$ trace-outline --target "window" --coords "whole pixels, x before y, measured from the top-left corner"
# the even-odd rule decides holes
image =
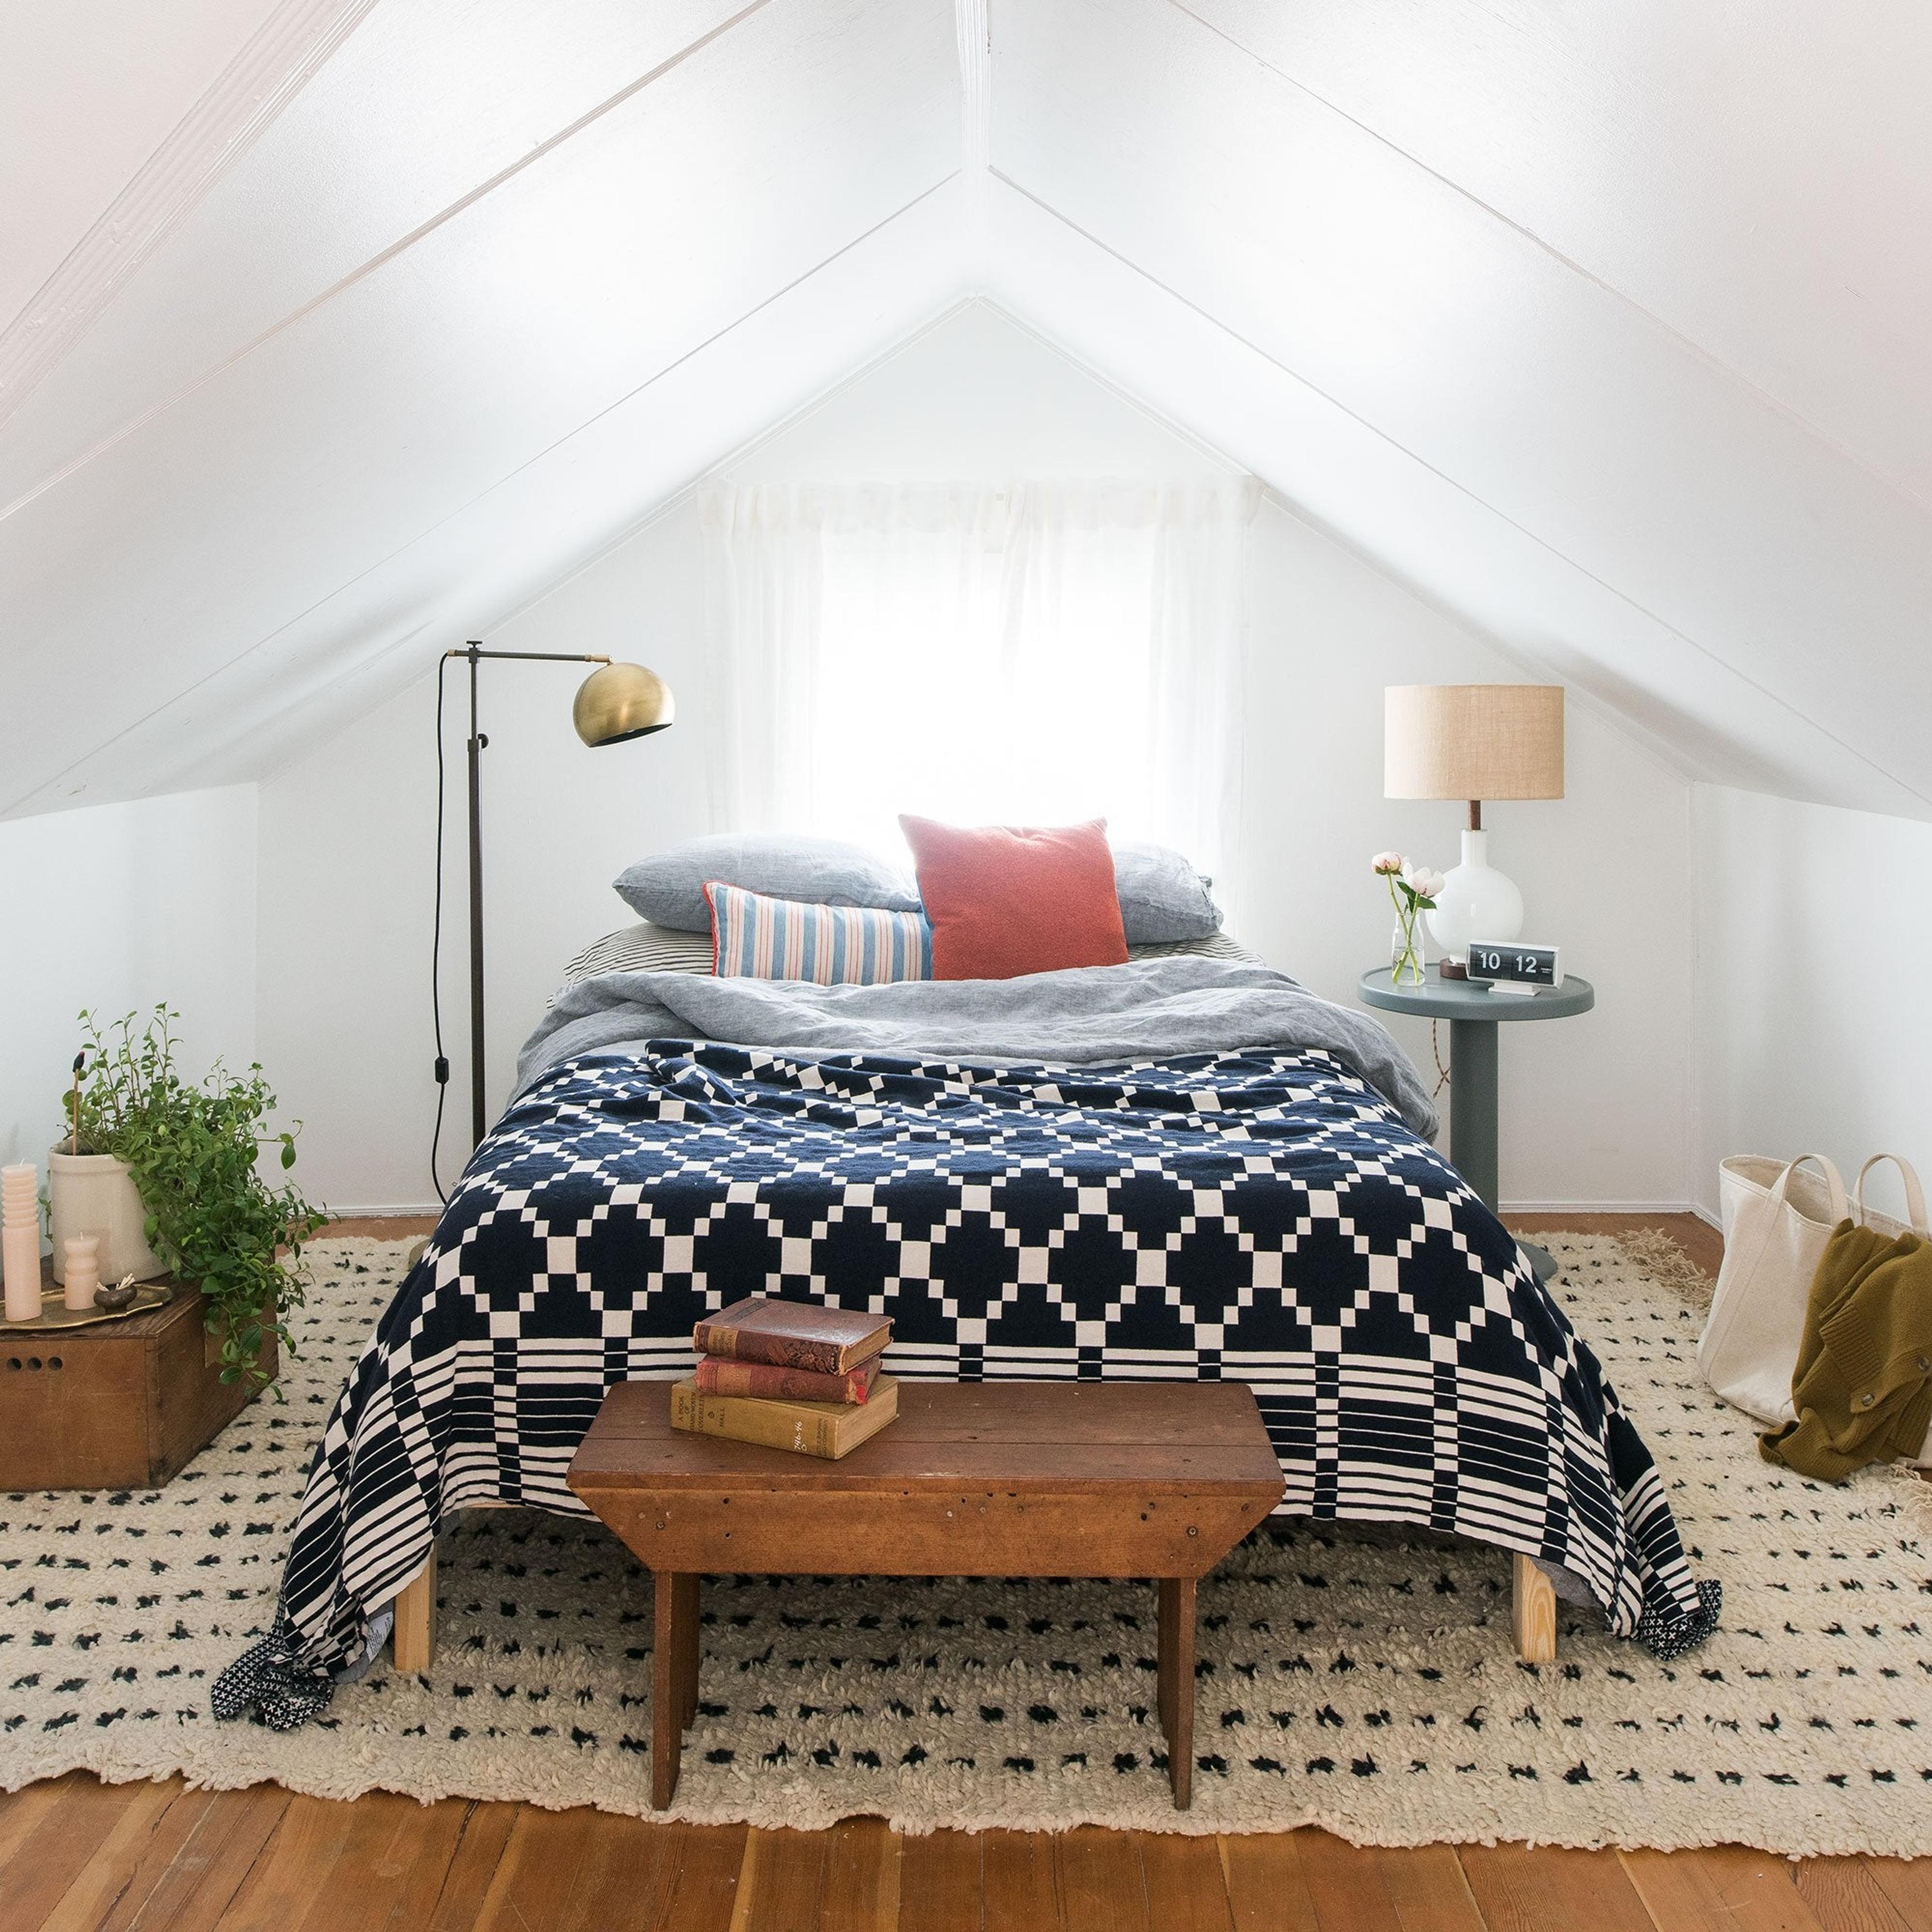
[[[896,815],[908,810],[954,823],[1062,824],[1103,815],[1116,832],[1176,844],[1206,866],[1223,863],[1238,777],[1240,556],[1256,486],[1234,481],[1173,484],[721,488],[704,499],[709,640],[718,667],[715,809],[719,828],[803,830],[848,838],[887,853],[900,849]]]

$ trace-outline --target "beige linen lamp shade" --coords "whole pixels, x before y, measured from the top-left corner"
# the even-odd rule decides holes
[[[1385,688],[1384,796],[1395,799],[1527,800],[1561,798],[1564,794],[1564,688],[1561,685],[1394,686]]]

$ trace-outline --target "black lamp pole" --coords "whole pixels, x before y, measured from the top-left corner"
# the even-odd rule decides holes
[[[478,662],[482,652],[474,641],[468,646],[470,728],[466,747],[468,818],[469,915],[470,958],[470,1006],[472,1144],[480,1144],[486,1131],[484,940],[480,777],[480,756],[488,742],[478,729]]]
[[[470,986],[470,1046],[472,1143],[480,1144],[487,1132],[484,920],[481,811],[480,759],[489,740],[480,731],[478,715],[478,665],[484,659],[609,664],[608,656],[487,650],[473,640],[463,650],[446,652],[447,657],[467,660],[470,683],[470,733],[466,749],[468,796],[468,866]]]

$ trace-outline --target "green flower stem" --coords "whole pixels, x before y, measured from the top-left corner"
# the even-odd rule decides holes
[[[1384,874],[1402,938],[1402,950],[1394,962],[1391,974],[1391,985],[1402,985],[1406,970],[1411,974],[1409,983],[1420,984],[1425,976],[1416,951],[1415,922],[1420,902],[1404,886],[1399,895],[1396,874]]]

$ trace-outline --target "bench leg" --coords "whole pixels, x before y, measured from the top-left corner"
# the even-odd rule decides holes
[[[682,1732],[696,1716],[698,1656],[698,1578],[696,1574],[655,1571],[655,1618],[651,1802],[654,1809],[666,1809],[672,1802],[680,1775]]]
[[[1196,1579],[1164,1578],[1159,1580],[1158,1699],[1160,1718],[1168,1743],[1170,1778],[1176,1809],[1188,1809],[1191,1802],[1195,1688]]]
[[[698,1666],[700,1651],[698,1613],[699,1577],[695,1573],[679,1575],[676,1582],[680,1594],[676,1614],[680,1637],[678,1663],[682,1692],[681,1724],[686,1729],[694,1723],[698,1714]]]
[[[1555,1662],[1557,1654],[1557,1600],[1554,1588],[1548,1577],[1530,1558],[1517,1552],[1513,1557],[1513,1633],[1517,1654],[1523,1660],[1537,1664]]]
[[[392,1654],[394,1669],[400,1673],[417,1673],[430,1670],[434,1655],[437,1565],[434,1545],[424,1568],[397,1595],[393,1606]]]

